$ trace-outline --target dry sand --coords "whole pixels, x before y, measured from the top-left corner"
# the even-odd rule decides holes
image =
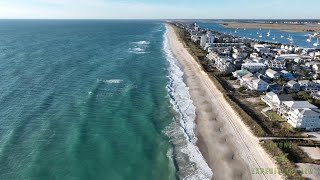
[[[270,179],[274,180],[281,179],[281,176],[277,174],[255,174],[251,172],[258,168],[275,168],[277,167],[269,156],[261,147],[257,138],[252,135],[249,129],[245,126],[236,112],[231,107],[224,98],[222,93],[216,87],[205,72],[201,68],[178,39],[172,26],[167,25],[169,43],[172,53],[178,61],[184,73],[185,82],[189,88],[190,94],[194,104],[196,106],[197,124],[196,129],[198,140],[197,144],[199,148],[213,172],[213,179],[222,180],[231,180],[242,179],[246,180],[255,179]]]
[[[320,31],[320,26],[318,25],[312,25],[314,26],[308,25],[289,24],[276,24],[258,23],[248,23],[230,22],[226,22],[224,23],[220,23],[222,26],[230,28],[253,28],[272,29],[277,29],[290,32],[298,32],[314,31]],[[313,32],[309,32],[311,33]]]

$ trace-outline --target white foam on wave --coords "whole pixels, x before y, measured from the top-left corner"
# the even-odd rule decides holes
[[[143,45],[149,45],[151,43],[148,41],[137,41],[139,42],[134,42],[134,44]]]
[[[141,52],[145,51],[145,49],[139,48],[133,48],[132,50],[134,51]]]
[[[104,80],[103,82],[109,84],[118,84],[122,82],[124,80],[118,79],[112,79],[108,80]]]
[[[129,53],[138,54],[145,54],[150,52],[146,52],[146,49],[144,48],[136,47],[134,48],[129,48],[129,52],[128,50]]]
[[[169,65],[169,83],[167,87],[169,94],[170,98],[170,102],[172,105],[174,110],[178,113],[178,117],[176,121],[168,127],[166,128],[165,133],[169,136],[175,147],[177,151],[175,159],[179,167],[179,172],[178,173],[181,178],[187,180],[210,180],[213,174],[211,170],[203,157],[196,144],[197,139],[194,132],[196,115],[195,111],[196,107],[194,106],[190,96],[188,87],[186,85],[183,80],[183,73],[179,67],[176,60],[173,55],[171,51],[169,46],[167,36],[168,30],[167,28],[164,37],[164,50],[166,54]]]

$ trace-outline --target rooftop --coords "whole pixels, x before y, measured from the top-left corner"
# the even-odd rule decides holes
[[[284,101],[283,104],[290,108],[295,109],[307,108],[312,109],[317,109],[317,107],[307,101]]]

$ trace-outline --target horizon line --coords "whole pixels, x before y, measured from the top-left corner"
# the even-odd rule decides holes
[[[178,20],[176,21],[181,20],[319,20],[320,22],[320,18],[184,18],[186,19],[182,18],[0,18],[0,20]]]

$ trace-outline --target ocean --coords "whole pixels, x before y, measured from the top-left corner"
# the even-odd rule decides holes
[[[195,144],[196,138],[193,132],[195,115],[195,110],[187,88],[183,81],[183,73],[171,53],[165,36],[166,30],[163,22],[157,21],[75,20],[0,20],[0,167],[0,180],[49,180],[53,179],[82,180],[106,179],[111,180],[134,179],[142,180],[201,179],[210,179],[211,172]]]
[[[273,42],[285,44],[291,44],[288,39],[289,37],[293,37],[293,41],[292,45],[293,45],[305,48],[316,48],[312,45],[317,42],[316,38],[312,38],[310,42],[307,42],[307,38],[308,39],[310,34],[315,34],[312,32],[288,32],[280,30],[274,29],[268,29],[250,28],[251,29],[247,28],[246,29],[240,28],[227,28],[217,23],[213,22],[203,22],[201,21],[196,23],[202,28],[206,28],[218,31],[222,33],[224,33],[231,34],[239,37],[243,37],[269,42]],[[267,35],[270,30],[270,36],[267,36]],[[317,48],[320,48],[319,45]],[[262,37],[258,36],[262,35]]]

